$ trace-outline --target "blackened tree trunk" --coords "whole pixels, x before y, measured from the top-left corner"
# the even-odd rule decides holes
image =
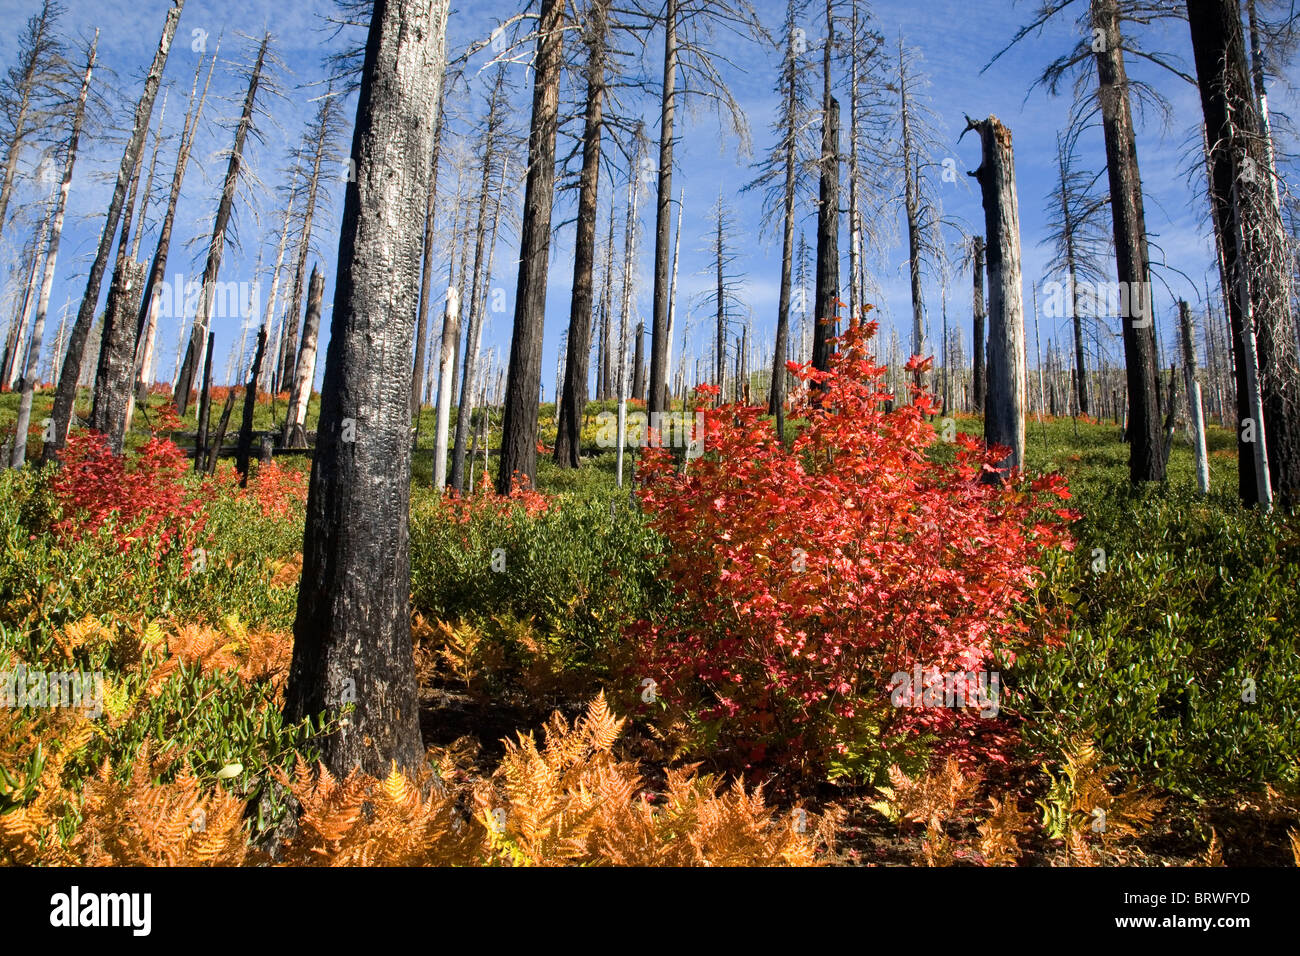
[[[1123,54],[1118,0],[1091,0],[1092,25],[1099,32],[1094,46],[1107,159],[1117,274],[1122,289],[1127,290],[1128,314],[1122,318],[1129,403],[1130,478],[1133,483],[1163,480],[1165,467],[1159,406],[1159,389],[1146,226],[1128,83]]]
[[[612,0],[594,0],[585,25],[588,54],[586,73],[586,107],[584,123],[583,161],[579,182],[579,197],[574,255],[573,286],[561,410],[553,456],[557,466],[578,468],[582,420],[588,398],[587,390],[594,292],[593,281],[605,76],[607,12]]]
[[[313,265],[308,287],[307,309],[303,325],[302,341],[295,367],[295,372],[282,439],[283,448],[307,448],[305,429],[307,408],[315,375],[319,332],[324,288],[324,275]]]
[[[985,269],[985,244],[982,236],[974,236],[973,241],[973,333],[972,356],[973,362],[972,385],[972,401],[974,412],[979,415],[985,415],[986,393],[986,302],[984,281]]]
[[[656,216],[655,259],[653,301],[649,412],[667,410],[667,373],[670,344],[668,338],[670,235],[671,221],[671,195],[674,147],[675,89],[678,64],[678,0],[667,0],[665,15],[665,46],[661,106],[661,121]]]
[[[1188,15],[1210,150],[1213,208],[1227,271],[1235,293],[1228,297],[1237,374],[1239,458],[1255,456],[1254,492],[1244,483],[1244,470],[1239,469],[1241,498],[1251,504],[1267,500],[1258,476],[1260,439],[1266,436],[1267,466],[1271,488],[1282,508],[1300,503],[1300,365],[1293,322],[1289,247],[1272,185],[1277,174],[1270,163],[1269,148],[1249,76],[1238,4],[1219,0],[1188,0]],[[1250,394],[1254,369],[1258,369],[1258,398]],[[1263,428],[1259,427],[1255,405],[1262,406]],[[1248,346],[1252,330],[1256,339],[1254,355]],[[1254,447],[1246,447],[1243,435],[1254,439]]]
[[[909,272],[912,318],[911,354],[923,355],[925,348],[924,302],[921,281],[921,244],[919,160],[913,139],[911,109],[908,97],[907,72],[905,67],[903,41],[899,36],[899,84],[902,139],[902,160],[901,167],[905,184],[904,201],[908,233]]]
[[[644,323],[639,320],[636,326],[634,346],[632,389],[629,396],[638,400],[645,400],[645,372],[643,346],[644,342]]]
[[[839,167],[838,150],[840,109],[838,101],[831,96],[827,101],[822,148],[822,171],[820,180],[816,262],[815,321],[813,335],[813,367],[820,370],[828,370],[832,351],[831,339],[836,335],[839,295],[839,261],[838,242],[839,220]]]
[[[134,376],[136,304],[144,279],[144,266],[139,261],[123,256],[115,270],[104,317],[89,427],[104,434],[114,454],[122,454]]]
[[[135,112],[131,136],[124,150],[98,248],[88,276],[87,285],[76,319],[69,333],[66,352],[52,410],[52,436],[44,445],[42,463],[53,463],[65,444],[71,422],[86,344],[94,322],[101,284],[120,219],[128,182],[150,125],[153,105],[185,0],[174,0],[174,5],[168,10],[160,40]]]
[[[259,330],[255,355],[247,382],[237,447],[236,467],[239,474],[241,487],[246,487],[252,446],[253,423],[259,379],[261,378],[266,354],[269,325],[264,323]]]
[[[989,338],[985,435],[988,445],[1008,447],[1011,453],[998,464],[1000,469],[1024,467],[1027,376],[1018,202],[1011,133],[994,115],[977,122],[968,119],[968,128],[977,130],[982,144],[982,163],[974,174],[981,186],[987,242],[987,264],[989,279]]]
[[[784,67],[785,73],[784,141],[783,146],[784,159],[782,203],[782,255],[771,386],[768,406],[769,414],[775,415],[777,435],[783,437],[784,433],[789,321],[792,286],[793,252],[797,167],[798,106],[797,57],[794,8],[792,4],[788,10],[786,24],[788,34]]]
[[[420,276],[420,223],[426,201],[432,136],[445,63],[446,0],[375,0],[366,48],[351,155],[356,164],[356,179],[346,190],[318,438],[310,481],[294,648],[285,698],[285,715],[293,721],[331,711],[344,721],[317,741],[324,765],[338,776],[357,768],[375,776],[419,766],[423,759],[409,613],[410,368]],[[351,713],[338,714],[346,703],[356,704]]]
[[[202,472],[208,443],[208,428],[211,392],[211,378],[215,333],[209,331],[204,351],[204,365],[199,394],[199,406],[197,414],[197,424],[194,454],[195,472]]]
[[[536,468],[536,443],[546,287],[555,173],[555,151],[566,0],[542,0],[535,67],[535,80],[521,239],[520,261],[504,415],[499,472],[497,478],[497,493],[509,494],[516,478],[532,481]]]
[[[251,75],[226,172],[223,188],[212,230],[197,311],[188,348],[178,376],[174,396],[179,414],[184,415],[187,407],[195,373],[202,359],[202,351],[209,328],[216,283],[224,252],[225,238],[232,214],[247,133],[252,124],[254,104],[271,35],[265,33]]]

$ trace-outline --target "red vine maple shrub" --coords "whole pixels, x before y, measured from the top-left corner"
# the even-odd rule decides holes
[[[309,476],[307,472],[285,467],[273,460],[259,465],[244,493],[256,502],[264,518],[288,519],[300,515],[306,502]]]
[[[111,521],[119,544],[125,551],[140,542],[153,542],[160,557],[175,547],[182,547],[185,558],[197,544],[207,517],[203,506],[212,491],[209,482],[195,488],[184,481],[191,466],[183,451],[171,441],[154,436],[132,457],[114,455],[102,433],[86,431],[71,434],[60,456],[61,465],[51,480],[51,490],[64,515],[53,527],[60,536],[73,541],[94,534]]]
[[[679,610],[668,618],[636,625],[642,658],[636,681],[655,680],[657,695],[713,740],[713,752],[742,766],[763,763],[818,771],[850,759],[865,737],[877,745],[886,734],[911,738],[969,727],[976,714],[936,708],[893,708],[890,699],[891,675],[921,666],[925,673],[979,671],[995,658],[1009,662],[1031,634],[1016,609],[1042,575],[1037,562],[1049,549],[1072,547],[1064,526],[1074,513],[1049,507],[1052,497],[1069,498],[1063,479],[1054,475],[1028,483],[1017,473],[1000,482],[980,480],[1008,452],[959,433],[953,455],[934,455],[937,434],[924,416],[934,410],[929,393],[913,387],[913,403],[886,411],[885,368],[873,364],[865,348],[877,324],[849,328],[827,373],[789,362],[790,371],[815,388],[803,388],[792,415],[808,422],[788,450],[758,407],[707,405],[716,387],[700,386],[706,453],[682,467],[672,451],[650,448],[642,456],[640,497],[654,527],[667,538]],[[924,370],[926,364],[914,358],[908,370]]]

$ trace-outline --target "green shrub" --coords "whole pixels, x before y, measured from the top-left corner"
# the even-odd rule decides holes
[[[1089,730],[1107,759],[1152,784],[1180,792],[1207,795],[1264,783],[1295,784],[1300,740],[1300,540],[1294,520],[1242,509],[1224,495],[1208,501],[1171,489],[1132,490],[1124,479],[1100,487],[1077,504],[1085,517],[1074,527],[1079,546],[1070,565],[1052,575],[1046,588],[1058,599],[1075,605],[1071,631],[1063,646],[1021,658],[1011,683],[1023,696],[1016,706],[1027,719],[1026,738],[1038,750],[1056,752],[1071,735]]]

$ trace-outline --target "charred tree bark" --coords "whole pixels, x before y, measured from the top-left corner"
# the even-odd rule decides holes
[[[144,282],[144,265],[136,260],[122,257],[114,273],[104,317],[89,427],[104,434],[114,454],[121,454],[124,445],[134,373],[136,307],[137,297]]]
[[[678,64],[678,0],[667,0],[664,22],[665,28],[665,45],[661,108],[661,121],[656,216],[655,261],[653,300],[649,412],[667,410],[667,374],[669,347],[667,329],[669,305],[669,258],[671,219],[671,194],[674,150],[675,89]]]
[[[259,380],[262,375],[267,346],[268,326],[265,322],[259,330],[255,356],[250,371],[246,387],[237,447],[236,467],[239,474],[241,487],[246,487],[252,448],[252,436],[254,416]]]
[[[194,471],[202,473],[208,445],[208,431],[211,389],[211,376],[215,334],[209,331],[204,351],[205,359],[199,395],[199,404],[194,454]]]
[[[1133,483],[1163,480],[1164,470],[1149,259],[1142,190],[1123,51],[1118,0],[1091,0],[1092,24],[1100,32],[1094,46],[1106,150],[1118,281],[1127,292],[1128,308],[1122,322],[1126,362],[1129,408],[1130,478]]]
[[[67,348],[52,411],[52,438],[44,444],[42,463],[53,463],[65,444],[71,422],[85,348],[95,317],[101,284],[120,219],[128,181],[147,134],[155,98],[185,0],[174,0],[174,5],[168,10],[162,34],[139,101],[136,108],[131,136],[124,151],[96,255],[90,270],[86,289],[75,321],[68,335]]]
[[[974,236],[973,241],[973,331],[972,358],[973,362],[972,385],[972,400],[974,413],[982,416],[986,414],[986,301],[984,284],[985,266],[985,248],[983,236]]]
[[[1027,379],[1018,202],[1011,133],[994,115],[977,122],[968,119],[968,128],[978,131],[982,146],[982,163],[973,174],[981,186],[987,241],[987,264],[989,279],[989,341],[985,436],[988,445],[1008,447],[1010,453],[999,464],[1000,469],[1023,468],[1026,433],[1025,422]]]
[[[553,454],[554,460],[560,467],[579,467],[581,423],[587,401],[593,303],[593,280],[604,96],[605,91],[607,12],[612,0],[597,0],[592,5],[585,27],[587,36],[586,112],[584,122],[583,161],[579,182],[579,196],[574,256],[573,285],[562,398],[560,402],[557,436]]]
[[[1210,151],[1213,210],[1234,295],[1228,296],[1237,380],[1239,461],[1254,457],[1254,474],[1239,464],[1239,490],[1245,503],[1268,503],[1258,472],[1268,470],[1271,490],[1284,508],[1300,503],[1300,357],[1297,352],[1291,297],[1291,268],[1287,239],[1274,197],[1274,170],[1270,164],[1269,149],[1249,76],[1238,4],[1219,0],[1188,0],[1188,15]],[[1267,469],[1258,452],[1266,435]],[[1252,394],[1256,369],[1258,373],[1258,398]],[[1256,340],[1253,351],[1248,343],[1253,333]],[[1258,413],[1262,407],[1262,429]]]
[[[285,716],[294,721],[356,705],[337,728],[317,739],[324,765],[338,776],[357,768],[374,776],[418,767],[424,759],[410,628],[410,582],[408,524],[410,476],[410,367],[419,285],[420,233],[391,225],[419,223],[426,202],[432,134],[445,64],[446,0],[375,0],[366,48],[351,156],[356,161],[356,180],[346,190],[319,430],[310,483],[293,657],[285,697]]]
[[[536,442],[546,286],[555,170],[555,151],[566,0],[542,0],[535,70],[535,80],[517,289],[516,306],[509,365],[497,489],[499,494],[509,494],[516,476],[531,482],[536,472]]]

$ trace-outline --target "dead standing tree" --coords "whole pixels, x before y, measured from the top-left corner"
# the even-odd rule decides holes
[[[298,331],[298,315],[302,311],[304,290],[308,277],[306,269],[308,257],[312,249],[313,226],[317,215],[328,199],[328,194],[321,191],[322,171],[337,160],[338,140],[345,129],[339,107],[339,93],[331,86],[320,102],[315,116],[304,132],[301,149],[304,154],[310,156],[310,169],[305,182],[301,183],[301,222],[294,265],[294,276],[285,314],[284,329],[280,339],[280,352],[273,385],[276,393],[290,386],[294,380],[299,348]],[[286,437],[296,424],[286,419],[283,433]],[[348,178],[352,178],[351,166],[347,164]]]
[[[603,121],[607,82],[609,11],[612,0],[592,0],[582,23],[582,39],[586,50],[584,123],[574,257],[573,281],[562,397],[557,396],[557,437],[553,453],[554,461],[562,468],[577,468],[580,460],[580,439],[583,416],[588,398],[587,388],[589,367],[594,291],[593,286]]]
[[[488,101],[486,117],[479,138],[480,179],[474,235],[474,252],[468,301],[469,313],[461,376],[454,445],[449,485],[458,493],[464,492],[465,470],[481,348],[486,298],[483,294],[487,279],[485,265],[489,228],[489,213],[495,208],[491,218],[499,220],[500,202],[494,203],[494,193],[499,195],[504,186],[504,150],[502,141],[507,135],[507,103],[505,95],[505,66],[498,66]],[[495,239],[495,224],[491,228]]]
[[[1239,449],[1240,496],[1248,503],[1268,506],[1274,492],[1283,508],[1300,502],[1300,367],[1292,308],[1289,246],[1276,200],[1275,173],[1249,76],[1239,5],[1221,0],[1188,0],[1187,8],[1208,139],[1212,184],[1212,205],[1232,291],[1229,300],[1238,388],[1238,427]],[[1254,474],[1248,474],[1243,459],[1253,458]],[[1254,494],[1246,479],[1253,478]]]
[[[807,49],[806,37],[798,23],[807,6],[799,0],[788,0],[781,35],[774,43],[782,53],[782,64],[775,87],[781,106],[771,129],[780,137],[763,160],[755,164],[759,175],[744,187],[746,191],[760,188],[764,189],[764,226],[770,226],[779,216],[782,236],[780,279],[771,384],[768,402],[768,413],[775,416],[777,435],[784,435],[787,376],[786,364],[789,353],[789,318],[791,305],[796,201],[799,193],[811,194],[810,171],[815,168],[810,161],[817,148],[809,135],[816,112],[809,107],[812,95],[807,66],[800,60]]]
[[[174,396],[178,411],[184,416],[196,373],[202,364],[203,354],[210,326],[218,276],[223,258],[226,236],[231,220],[241,169],[244,148],[249,132],[253,129],[256,97],[266,62],[270,39],[269,33],[262,36],[256,57],[249,74],[249,81],[229,158],[222,190],[212,229],[196,314],[188,347],[177,379]]]
[[[664,65],[660,96],[660,132],[656,200],[655,246],[648,411],[667,411],[669,355],[672,347],[669,338],[672,181],[678,100],[686,101],[699,96],[717,108],[739,140],[742,154],[750,149],[746,116],[727,88],[718,64],[724,62],[722,55],[709,47],[715,30],[723,29],[739,35],[758,31],[758,17],[746,0],[666,0],[662,21],[664,28]]]
[[[87,55],[87,61],[67,142],[63,171],[54,208],[43,276],[26,359],[22,366],[21,393],[10,466],[19,469],[25,464],[27,434],[30,421],[36,383],[37,367],[43,342],[45,324],[52,288],[69,192],[85,115],[86,103],[96,58],[99,31],[96,30]]]
[[[7,213],[14,190],[20,159],[30,140],[56,121],[58,111],[50,102],[57,99],[67,73],[63,44],[57,33],[58,21],[64,12],[62,5],[54,0],[43,0],[40,12],[29,18],[19,39],[15,62],[0,79],[0,118],[4,123],[3,143],[5,148],[3,180],[0,184],[0,235],[8,222]]]
[[[1032,21],[1018,30],[1014,38],[984,69],[1067,8],[1086,3],[1085,36],[1072,50],[1049,65],[1039,79],[1054,94],[1063,77],[1092,63],[1096,78],[1095,95],[1104,133],[1117,278],[1119,282],[1129,406],[1130,478],[1133,483],[1163,480],[1165,468],[1156,350],[1149,251],[1132,108],[1132,94],[1150,90],[1127,75],[1125,51],[1187,79],[1160,54],[1142,50],[1123,34],[1122,25],[1126,20],[1142,24],[1177,14],[1169,5],[1150,4],[1142,0],[1043,0]]]
[[[989,337],[987,410],[985,420],[985,438],[989,445],[1009,448],[1009,454],[999,465],[1000,469],[1023,468],[1026,435],[1025,420],[1027,382],[1019,216],[1011,133],[994,115],[977,122],[967,117],[967,131],[975,130],[981,138],[982,162],[973,175],[981,185],[987,242],[987,266],[989,278]]]
[[[555,153],[566,0],[542,0],[534,65],[535,75],[516,300],[507,380],[497,492],[508,496],[517,478],[531,482],[536,473],[536,449],[544,317],[555,172]]]
[[[127,187],[150,125],[153,105],[185,0],[176,0],[167,13],[161,37],[146,79],[144,89],[136,107],[131,135],[124,150],[97,251],[88,276],[87,285],[76,319],[68,335],[66,352],[53,405],[51,434],[43,449],[42,464],[53,463],[66,442],[72,419],[86,343],[94,321],[102,281],[121,215]]]
[[[374,775],[418,767],[424,759],[411,637],[408,523],[411,451],[409,374],[420,279],[421,214],[426,204],[432,136],[445,63],[446,0],[375,0],[365,55],[351,155],[357,176],[346,188],[318,441],[310,482],[293,656],[285,696],[285,716],[294,721],[356,706],[336,728],[318,740],[324,765],[338,776],[357,768]]]

